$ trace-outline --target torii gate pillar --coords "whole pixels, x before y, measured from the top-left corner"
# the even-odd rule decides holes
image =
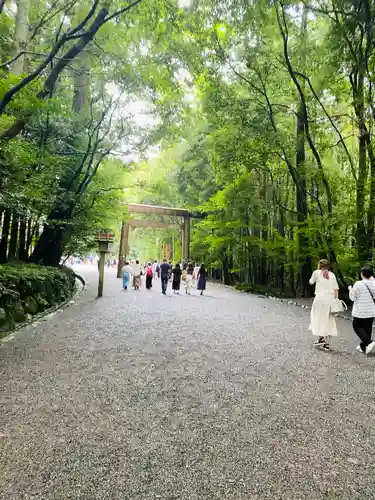
[[[127,222],[123,221],[122,225],[120,242],[119,253],[118,267],[117,272],[117,277],[120,278],[122,277],[122,269],[125,264],[127,255],[128,255],[128,250],[129,232],[130,226],[129,222]]]
[[[190,217],[187,213],[184,217],[183,232],[183,259],[184,261],[188,261],[190,257]]]

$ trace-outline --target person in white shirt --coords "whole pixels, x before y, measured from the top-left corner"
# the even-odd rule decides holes
[[[157,261],[155,260],[153,264],[153,273],[154,279],[157,279],[159,277],[160,271],[160,267]]]
[[[193,280],[198,280],[198,276],[200,268],[200,267],[196,262],[195,264],[193,274]]]
[[[338,336],[335,317],[331,312],[331,308],[334,298],[338,298],[339,288],[336,277],[329,269],[329,262],[325,259],[319,260],[318,269],[314,271],[309,281],[310,285],[315,284],[315,298],[312,305],[311,314],[311,320],[309,329],[312,331],[312,334],[318,337],[314,344],[328,351],[330,348],[330,336]]]
[[[365,267],[361,269],[361,276],[362,280],[355,283],[353,287],[349,285],[349,297],[354,303],[352,312],[353,320],[353,329],[362,342],[357,346],[357,350],[367,356],[375,348],[375,343],[372,339],[372,328],[375,315],[375,282],[371,268]]]

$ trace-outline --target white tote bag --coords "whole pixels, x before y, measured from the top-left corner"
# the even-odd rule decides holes
[[[332,301],[330,310],[331,314],[336,314],[341,313],[347,310],[347,306],[345,302],[337,298],[334,298]]]

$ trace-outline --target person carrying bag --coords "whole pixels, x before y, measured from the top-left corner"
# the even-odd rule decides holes
[[[349,297],[354,303],[352,312],[353,320],[353,329],[361,341],[356,350],[368,356],[375,347],[375,343],[372,339],[372,328],[375,315],[375,282],[371,268],[365,267],[361,269],[361,280],[356,282],[353,287],[349,285]]]
[[[338,298],[334,298],[332,302],[330,312],[331,310],[331,314],[338,314],[347,311],[348,308],[347,307],[346,303]]]
[[[318,269],[313,272],[309,282],[311,285],[315,285],[315,297],[312,305],[310,326],[309,328],[313,335],[317,337],[314,345],[324,350],[329,351],[331,337],[338,335],[336,324],[336,319],[333,313],[332,308],[338,298],[339,288],[336,277],[329,269],[329,262],[325,259],[321,259],[318,264]]]

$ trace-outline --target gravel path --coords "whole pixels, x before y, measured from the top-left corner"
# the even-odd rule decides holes
[[[265,500],[374,499],[375,358],[367,358],[355,352],[356,341],[348,322],[340,321],[341,334],[332,353],[321,352],[311,346],[307,310],[212,285],[206,296],[161,296],[158,283],[153,291],[123,292],[113,270],[106,271],[105,298],[95,301],[96,271],[84,268],[89,284],[87,292],[72,307],[37,325],[25,328],[0,345],[0,430],[8,436],[0,439],[0,500],[42,499],[47,500]]]

